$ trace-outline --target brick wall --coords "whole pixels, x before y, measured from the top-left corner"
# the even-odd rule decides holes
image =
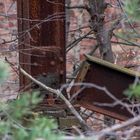
[[[10,68],[9,75],[10,75],[3,85],[0,85],[0,96],[1,100],[6,100],[10,98],[15,98],[16,94],[17,96],[18,86],[18,77],[15,71],[17,67],[18,61],[18,51],[14,51],[17,47],[17,41],[14,42],[10,40],[16,39],[15,38],[17,34],[17,22],[16,13],[17,15],[16,8],[16,3],[12,0],[0,0],[0,61],[5,59],[5,58],[14,65],[12,67],[14,68]],[[7,43],[2,43],[4,42],[9,42]]]

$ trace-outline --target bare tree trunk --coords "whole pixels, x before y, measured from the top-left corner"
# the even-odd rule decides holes
[[[95,34],[97,41],[98,47],[99,45],[100,52],[102,59],[106,60],[113,63],[114,61],[112,49],[111,44],[111,36],[112,38],[110,31],[111,30],[106,28],[108,27],[105,26],[104,18],[105,20],[105,13],[104,15],[105,10],[107,7],[107,2],[106,4],[105,0],[89,0],[89,4],[90,8],[89,12],[91,17],[91,26],[93,30],[95,33]]]

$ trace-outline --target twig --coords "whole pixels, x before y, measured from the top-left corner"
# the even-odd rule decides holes
[[[76,45],[85,38],[92,33],[92,30],[90,30],[90,31],[81,37],[79,37],[79,38],[75,40],[67,46],[66,53],[68,52]]]
[[[19,75],[19,74],[16,68],[14,68],[14,64],[10,62],[7,58],[6,56],[5,59],[5,60],[10,66],[17,75],[18,77]]]
[[[113,34],[115,37],[127,42],[128,43],[133,46],[135,46],[140,47],[140,44],[135,42],[133,42],[129,40],[128,40],[125,38],[118,35],[114,33]]]
[[[107,134],[109,133],[123,129],[129,126],[135,125],[136,123],[140,122],[140,115],[138,116],[133,118],[121,123],[122,124],[117,124],[109,128],[103,129],[105,130],[100,131],[101,134],[102,132],[101,137],[102,137]]]
[[[65,8],[70,9],[83,9],[84,11],[84,9],[88,11],[91,9],[86,5],[78,5],[76,6],[65,6]]]

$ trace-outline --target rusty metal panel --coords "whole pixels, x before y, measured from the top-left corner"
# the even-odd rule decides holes
[[[18,29],[18,33],[19,49],[19,60],[20,66],[30,74],[31,74],[30,71],[31,67],[29,67],[30,61],[30,52],[29,50],[25,50],[26,48],[25,44],[23,43],[26,42],[26,44],[29,44],[29,40],[30,41],[27,34],[26,35],[25,31],[28,30],[29,26],[29,21],[26,19],[29,19],[29,1],[27,0],[18,0],[17,3],[17,9]],[[22,89],[31,82],[21,74],[20,75],[20,82],[21,86],[20,88]]]
[[[57,75],[59,81],[56,86],[57,87],[61,85],[59,84],[65,83],[66,75],[66,69],[65,50],[65,7],[64,9],[65,1],[63,0],[48,1],[40,0],[18,0],[17,6],[18,8],[18,17],[19,39],[19,50],[21,50],[19,54],[19,60],[20,66],[33,76],[37,78],[43,75],[53,74]],[[29,82],[22,74],[20,77],[20,83],[21,87],[25,87]]]
[[[133,83],[135,79],[135,74],[138,76],[140,76],[140,74],[120,67],[102,60],[100,60],[96,58],[90,57],[88,55],[88,58],[86,62],[90,64],[90,66],[88,70],[85,75],[85,77],[83,80],[83,82],[96,84],[97,85],[102,87],[106,87],[113,96],[115,96],[118,100],[122,100],[128,102],[124,99],[126,99],[126,97],[123,93],[124,89],[125,91],[129,86],[129,85]],[[102,90],[101,89],[93,88],[86,88],[78,95],[77,100],[80,105],[91,110],[107,115],[108,115],[117,119],[124,120],[131,117],[133,116],[128,112],[126,108],[119,105],[113,106],[113,104],[115,101]],[[110,106],[103,106],[104,103],[110,103]],[[80,77],[81,73],[80,72],[78,77]],[[75,81],[78,82],[78,81],[79,80]]]

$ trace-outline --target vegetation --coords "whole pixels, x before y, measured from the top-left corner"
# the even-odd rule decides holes
[[[10,140],[34,140],[38,139],[51,140],[57,140],[61,139],[60,134],[56,134],[54,130],[58,127],[57,126],[53,119],[49,119],[46,117],[45,117],[33,112],[33,110],[40,101],[42,101],[42,100],[38,95],[40,94],[36,92],[31,94],[27,93],[24,93],[20,98],[13,101],[9,103],[5,103],[5,102],[0,104],[0,114],[1,118],[0,125],[0,139],[3,140],[7,139]],[[7,68],[8,66],[4,63],[2,62],[0,65],[0,81],[2,82],[8,74]]]
[[[4,81],[8,76],[8,70],[9,72],[8,65],[2,61],[0,61],[0,83]]]
[[[139,21],[140,19],[140,0],[127,0],[124,2],[125,8],[125,10],[127,14],[129,17],[130,18],[134,21]]]
[[[134,98],[139,99],[140,97],[140,84],[138,83],[136,84],[131,84],[127,90],[125,91],[124,92],[125,95],[130,99]]]

